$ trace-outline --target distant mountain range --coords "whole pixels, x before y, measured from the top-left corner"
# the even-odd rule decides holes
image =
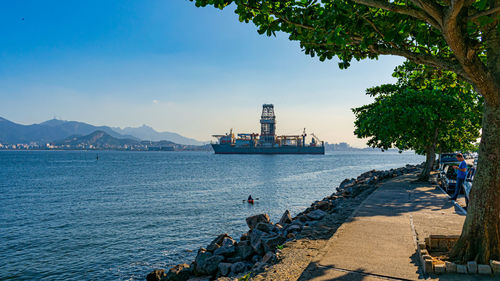
[[[146,125],[141,125],[143,126],[135,128],[129,127],[123,128],[123,129],[115,127],[111,128],[117,133],[125,135],[131,135],[137,138],[144,140],[157,141],[164,140],[168,140],[178,144],[195,145],[203,145],[209,142],[201,142],[197,140],[190,138],[185,137],[176,133],[170,132],[156,132],[153,128]]]
[[[51,144],[57,146],[66,146],[73,147],[79,146],[110,147],[119,147],[127,145],[136,145],[140,143],[140,141],[133,139],[115,138],[103,131],[98,130],[91,133],[91,134],[83,136],[77,135],[66,138],[65,139],[52,142]]]
[[[69,121],[54,119],[43,122],[39,124],[25,125],[15,123],[4,118],[0,117],[0,143],[13,144],[37,142],[35,143],[47,143],[62,140],[72,136],[83,136],[88,135],[96,131],[100,131],[104,132],[112,137],[120,139],[126,139],[138,141],[143,140],[150,140],[154,141],[165,140],[180,144],[193,145],[203,145],[205,143],[189,138],[184,137],[178,134],[169,132],[158,132],[148,126],[144,126],[137,128],[127,128],[123,129],[104,126],[94,126],[86,123],[74,121]]]
[[[51,142],[47,149],[65,149],[76,150],[80,149],[91,150],[111,149],[115,150],[156,151],[210,151],[212,147],[208,144],[202,146],[178,144],[173,142],[164,140],[158,141],[140,141],[132,139],[115,138],[103,131],[98,130],[88,135],[82,136],[77,135],[66,138],[62,140]]]

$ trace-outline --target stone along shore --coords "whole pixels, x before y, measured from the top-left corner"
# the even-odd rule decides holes
[[[377,184],[386,179],[395,177],[414,172],[424,166],[420,165],[407,165],[401,168],[382,171],[373,170],[362,174],[355,179],[345,179],[339,186],[333,194],[313,203],[310,207],[292,218],[289,211],[285,211],[279,222],[272,223],[267,214],[260,214],[245,218],[250,231],[243,234],[238,241],[226,234],[220,234],[205,248],[200,248],[194,261],[189,264],[179,264],[168,270],[158,269],[151,272],[146,277],[147,281],[164,281],[247,280],[296,280],[312,258],[325,246],[328,240],[342,223],[348,218],[359,204],[371,193],[377,188]]]

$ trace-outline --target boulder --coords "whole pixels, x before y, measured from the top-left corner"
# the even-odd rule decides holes
[[[247,264],[243,262],[238,262],[233,264],[232,263],[231,269],[231,273],[232,275],[236,275],[237,274],[245,271],[247,267]]]
[[[232,256],[234,257],[229,257],[225,260],[229,263],[234,263],[239,262],[244,260],[241,257],[237,256]]]
[[[270,223],[269,215],[264,213],[265,214],[260,214],[256,215],[246,218],[246,222],[251,231],[252,230],[253,230],[259,222],[260,223]]]
[[[266,223],[260,222],[255,227],[255,229],[268,233],[273,232],[275,228],[275,226],[270,223]]]
[[[228,236],[229,237],[224,237],[222,241],[220,243],[220,247],[216,249],[213,253],[215,254],[213,255],[225,255],[225,256],[233,254],[236,250],[235,243],[236,245],[236,241],[232,239],[232,238]]]
[[[234,246],[223,246],[221,247],[220,247],[213,252],[214,255],[229,256],[236,252],[236,247]]]
[[[252,256],[251,261],[254,263],[260,262],[262,260],[262,256],[255,254],[257,255]]]
[[[265,263],[271,263],[275,261],[276,257],[276,255],[271,251],[270,251],[266,252],[266,253],[262,259],[262,262]]]
[[[207,246],[207,250],[211,252],[215,251],[216,249],[220,247],[221,244],[224,239],[224,238],[229,237],[230,239],[230,236],[226,233],[224,233],[219,235]]]
[[[290,225],[286,228],[287,233],[288,232],[289,233],[293,232],[297,232],[301,231],[302,227],[303,228],[302,224],[292,224]]]
[[[263,248],[264,252],[273,251],[275,250],[278,245],[280,245],[285,242],[286,238],[280,235],[276,234],[274,235],[266,235],[261,237],[261,241]]]
[[[225,263],[223,262],[219,264],[218,267],[219,270],[221,275],[224,276],[228,276],[231,271],[231,268],[232,264],[230,263]]]
[[[194,273],[198,275],[212,275],[216,272],[218,268],[218,264],[224,260],[224,257],[219,255],[215,255],[211,254],[213,253],[200,251],[195,259],[195,262]]]
[[[324,200],[320,201],[315,204],[315,208],[318,209],[325,211],[330,210],[333,206],[332,202],[328,200]]]
[[[261,255],[265,254],[264,253],[262,244],[261,237],[265,235],[266,233],[256,229],[252,230],[249,236],[250,236],[250,245],[255,252]]]
[[[197,274],[203,274],[204,272],[203,267],[204,269],[207,259],[213,256],[213,254],[205,249],[202,248],[199,250],[194,262],[194,273]]]
[[[290,224],[292,222],[292,218],[290,213],[289,210],[286,210],[282,216],[278,223],[283,226],[286,224]]]
[[[292,222],[295,223],[297,221],[301,223],[303,223],[307,221],[308,219],[308,218],[305,214],[303,215],[298,216],[295,218],[297,219]]]
[[[253,254],[254,250],[250,245],[241,244],[237,246],[236,249],[235,257],[239,257],[243,260],[247,259],[248,258]]]
[[[309,219],[314,220],[319,220],[323,218],[327,213],[321,210],[318,209],[311,212],[306,215]]]
[[[164,269],[157,269],[151,272],[146,276],[146,280],[149,281],[160,281],[162,277],[166,276],[165,275]]]
[[[192,274],[192,270],[188,264],[179,264],[170,269],[167,273],[165,278],[161,280],[164,281],[184,281],[188,280],[191,276]]]

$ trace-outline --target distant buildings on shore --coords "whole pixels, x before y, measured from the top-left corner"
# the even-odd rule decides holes
[[[90,144],[78,144],[74,145],[67,144],[57,145],[49,143],[44,144],[32,143],[26,144],[22,143],[18,144],[4,144],[0,143],[0,150],[109,150],[132,151],[210,151],[211,147],[208,145],[200,146],[184,145],[174,144],[176,145],[163,146],[155,144],[150,144],[150,142],[146,142],[148,143],[130,145],[126,144],[122,145],[106,145],[106,144],[97,146]]]
[[[329,143],[325,143],[325,150],[328,151],[381,151],[381,149],[377,148],[368,147],[362,148],[358,148],[350,146],[348,143],[344,142],[340,142],[340,143],[331,144]],[[398,151],[398,149],[390,149],[387,151]]]
[[[165,141],[156,142],[148,141],[121,143],[115,143],[113,144],[104,142],[98,143],[91,143],[80,141],[72,141],[74,142],[58,143],[54,142],[46,143],[40,143],[36,142],[11,144],[0,143],[0,150],[111,150],[134,151],[211,151],[212,149],[209,144],[200,146],[192,145],[183,145]],[[369,147],[363,148],[358,148],[352,147],[345,142],[331,144],[329,143],[325,143],[325,150],[330,151],[381,151],[378,149]],[[392,151],[397,151],[397,149],[389,149]]]

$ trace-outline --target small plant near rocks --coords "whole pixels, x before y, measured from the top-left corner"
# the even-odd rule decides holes
[[[277,244],[276,249],[281,250],[284,248],[284,245],[278,245]]]
[[[247,281],[249,280],[251,276],[251,272],[248,273],[242,277],[237,280],[239,281]]]

